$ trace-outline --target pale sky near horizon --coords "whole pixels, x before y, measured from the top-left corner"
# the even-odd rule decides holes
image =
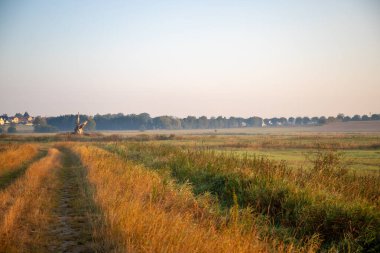
[[[123,113],[127,114],[147,112],[153,116],[164,115],[183,116],[259,116],[263,117],[286,116],[327,116],[342,113],[349,115],[359,114],[380,113],[380,0],[253,1],[157,1],[25,1],[0,0],[0,113],[28,112],[32,114],[45,116],[80,113],[86,114]]]

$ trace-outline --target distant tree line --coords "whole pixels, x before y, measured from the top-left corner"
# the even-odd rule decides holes
[[[95,115],[94,118],[97,130],[137,130],[160,129],[202,129],[213,128],[211,129],[220,128],[249,127],[262,127],[262,119],[258,117],[243,118],[239,117],[232,117],[228,118],[220,116],[208,118],[204,116],[199,117],[189,116],[185,118],[180,118],[169,116],[150,117],[150,115],[146,113],[138,114],[139,115],[133,114],[125,115],[120,113],[118,114]]]
[[[46,124],[53,127],[57,128],[60,131],[73,131],[74,128],[76,124],[77,119],[77,115],[60,115],[62,116],[51,117],[47,117],[46,120]],[[86,128],[87,130],[92,131],[96,129],[96,124],[93,117],[85,115],[80,115],[80,122],[88,121]]]
[[[188,116],[185,118],[181,118],[170,116],[164,116],[152,117],[147,113],[125,115],[121,113],[116,114],[107,114],[103,115],[97,114],[94,117],[85,115],[80,115],[80,122],[89,121],[85,128],[87,131],[100,130],[135,130],[170,129],[212,129],[229,128],[252,127],[267,127],[290,126],[306,126],[321,125],[334,122],[361,121],[380,120],[380,114],[347,116],[343,114],[338,114],[335,118],[334,116],[326,117],[291,117],[287,118],[283,117],[261,118],[256,116],[247,118],[239,117],[225,117],[221,116],[209,118],[205,116],[198,117],[192,116]],[[73,114],[71,115],[65,115],[50,117],[35,117],[33,123],[35,132],[39,132],[44,133],[62,131],[73,131],[78,116]],[[8,132],[11,133],[16,131],[16,125],[12,124],[6,128],[0,126],[0,133]],[[6,120],[8,115],[4,114],[0,116]]]
[[[181,118],[170,116],[164,116],[152,117],[147,113],[125,115],[121,113],[116,114],[108,114],[102,115],[98,114],[93,117],[85,115],[80,115],[81,122],[88,120],[86,131],[99,130],[140,130],[165,129],[211,129],[228,128],[251,127],[265,127],[288,126],[304,126],[321,125],[334,122],[380,120],[380,114],[372,114],[371,116],[363,115],[346,116],[343,114],[339,114],[335,117],[332,116],[328,117],[292,117],[288,118],[282,117],[267,118],[253,117],[246,118],[240,117],[225,117],[221,116],[209,118],[205,116],[197,117],[193,116],[189,116],[185,118]],[[63,116],[51,117],[46,118],[44,122],[37,124],[39,125],[53,127],[60,131],[72,131],[75,125],[77,115],[61,115]]]

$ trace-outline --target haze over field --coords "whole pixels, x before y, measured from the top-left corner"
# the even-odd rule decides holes
[[[76,113],[79,109],[83,114],[108,113],[136,113],[147,112],[154,116],[167,114],[184,117],[188,115],[262,117],[306,115],[310,116],[335,115],[341,112],[351,115],[377,113],[380,103],[380,2],[373,0],[350,0],[329,1],[197,1],[0,1],[0,113],[28,112],[34,115],[55,115]]]

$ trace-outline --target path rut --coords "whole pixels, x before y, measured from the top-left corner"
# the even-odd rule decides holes
[[[82,253],[99,252],[99,248],[93,235],[93,220],[96,219],[96,214],[92,207],[92,200],[89,196],[86,184],[85,171],[77,157],[67,149],[64,148],[60,149],[63,154],[63,167],[58,171],[59,185],[57,191],[57,204],[54,212],[56,222],[52,226],[51,236],[54,238],[50,247],[49,251],[54,252],[65,252]]]

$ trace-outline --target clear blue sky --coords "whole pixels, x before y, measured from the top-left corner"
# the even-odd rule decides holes
[[[136,113],[147,112],[153,115],[172,115],[181,117],[189,115],[223,116],[308,116],[335,115],[340,112],[350,115],[380,112],[380,0],[254,1],[96,1],[92,0],[84,1],[14,1],[0,0],[0,113],[28,112],[34,115],[55,115],[77,113]]]

